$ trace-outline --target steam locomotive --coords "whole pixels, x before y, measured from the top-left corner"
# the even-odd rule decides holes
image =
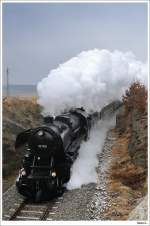
[[[23,157],[22,167],[19,172],[19,175],[16,181],[16,185],[19,193],[26,197],[30,198],[37,202],[44,200],[47,200],[55,196],[61,195],[63,193],[64,189],[63,185],[69,180],[70,176],[70,169],[78,154],[78,152],[81,142],[88,139],[90,130],[92,126],[97,121],[99,117],[99,113],[87,114],[83,108],[79,108],[77,109],[73,109],[54,118],[50,117],[45,117],[43,126],[36,128],[27,130],[19,134],[16,139],[15,147],[16,149],[20,148],[25,151],[24,159]]]
[[[19,172],[19,175],[16,181],[16,185],[18,192],[24,196],[37,202],[50,199],[56,196],[61,195],[64,191],[64,184],[68,182],[70,178],[70,170],[73,163],[77,157],[79,148],[82,142],[83,141],[88,139],[91,128],[98,120],[109,117],[123,104],[119,101],[115,101],[105,107],[99,112],[88,114],[86,112],[83,108],[79,108],[73,109],[58,116],[54,118],[48,116],[44,118],[44,123],[42,126],[24,131],[17,136],[15,146],[16,149],[20,149],[25,152],[22,163],[22,167]]]

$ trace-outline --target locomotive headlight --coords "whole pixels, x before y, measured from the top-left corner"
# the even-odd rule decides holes
[[[22,175],[25,176],[26,174],[26,172],[24,171],[22,171]]]
[[[39,136],[43,136],[44,135],[44,131],[43,130],[39,130],[38,133]]]
[[[25,176],[26,174],[26,172],[23,167],[20,171],[20,176]]]
[[[56,177],[56,172],[52,172],[51,176],[52,174],[52,177]]]

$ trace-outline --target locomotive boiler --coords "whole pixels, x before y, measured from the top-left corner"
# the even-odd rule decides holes
[[[80,145],[83,141],[88,139],[90,130],[93,125],[99,118],[99,113],[87,114],[83,108],[79,108],[77,109],[73,109],[54,118],[50,117],[45,117],[44,124],[40,127],[27,130],[21,133],[17,136],[15,145],[16,149],[21,148],[25,153],[22,164],[22,167],[19,172],[19,175],[16,181],[16,185],[19,193],[26,197],[38,202],[43,200],[47,200],[51,198],[62,194],[64,189],[64,185],[70,178],[70,171],[71,167],[77,156]]]

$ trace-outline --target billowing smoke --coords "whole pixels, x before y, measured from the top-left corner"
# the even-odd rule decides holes
[[[97,179],[96,168],[98,164],[98,161],[97,154],[101,153],[104,143],[107,131],[113,126],[115,125],[115,120],[113,117],[113,119],[105,121],[101,121],[96,125],[95,126],[91,132],[90,137],[90,138],[87,142],[83,142],[80,147],[79,154],[75,162],[74,163],[71,171],[72,171],[70,180],[67,185],[67,188],[70,189],[80,188],[82,186],[80,185],[91,183],[91,182],[96,183]]]
[[[39,98],[38,103],[43,106],[43,114],[52,114],[57,115],[65,109],[69,109],[73,107],[79,107],[83,106],[87,111],[92,110],[99,110],[106,104],[121,97],[124,91],[130,84],[132,82],[138,79],[145,83],[147,79],[146,72],[147,67],[146,64],[136,60],[135,56],[130,52],[125,52],[125,53],[118,51],[111,52],[107,50],[101,50],[96,49],[84,52],[83,52],[63,64],[59,65],[57,69],[52,70],[46,78],[42,79],[42,81],[38,83],[37,89]]]
[[[107,50],[101,50],[96,49],[84,52],[83,52],[61,65],[58,68],[51,71],[48,76],[38,83],[37,89],[39,98],[38,102],[43,108],[43,114],[48,114],[55,115],[59,114],[63,111],[75,107],[83,107],[88,111],[92,110],[95,111],[99,111],[105,105],[117,99],[119,99],[132,82],[138,80],[147,85],[147,64],[137,60],[133,53],[129,52],[125,52],[125,53],[118,51],[111,52]],[[72,174],[69,182],[66,188],[71,189],[79,187],[83,184],[86,184],[90,182],[96,182],[97,178],[96,171],[96,167],[98,163],[97,154],[101,152],[107,131],[112,124],[112,122],[101,121],[91,132],[91,135],[89,141],[83,142],[79,151],[79,155],[72,168]]]

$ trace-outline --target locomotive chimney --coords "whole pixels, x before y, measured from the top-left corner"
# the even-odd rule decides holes
[[[49,123],[53,123],[54,118],[51,116],[46,116],[45,118],[44,116],[44,121],[46,124]]]

